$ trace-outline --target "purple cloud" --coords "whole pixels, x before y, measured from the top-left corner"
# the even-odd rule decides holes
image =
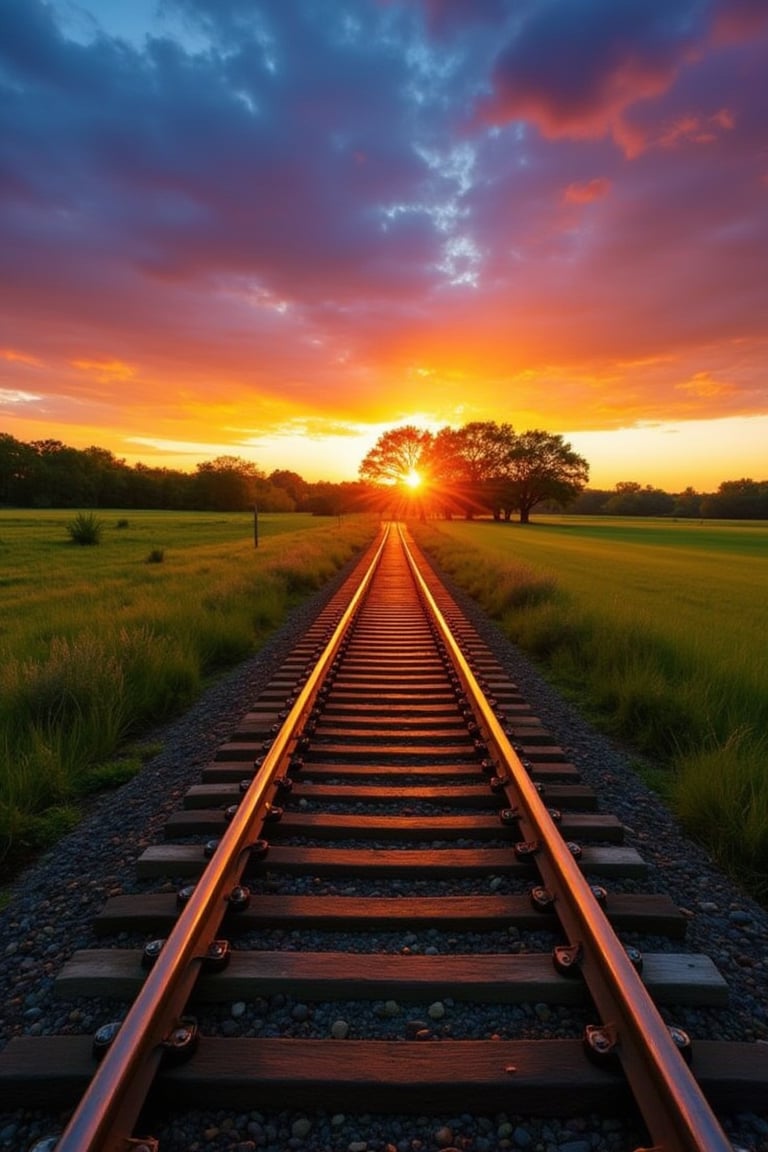
[[[707,5],[698,0],[686,0],[672,4],[665,0],[627,0],[619,5],[610,0],[546,0],[526,11],[509,43],[501,51],[493,68],[493,94],[479,105],[478,115],[482,121],[497,124],[520,118],[534,122],[546,137],[596,138],[611,134],[629,155],[643,145],[626,127],[623,113],[635,104],[660,96],[670,88],[681,69],[698,55],[706,28]]]

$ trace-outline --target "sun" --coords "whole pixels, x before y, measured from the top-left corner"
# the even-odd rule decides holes
[[[422,479],[419,473],[415,469],[411,469],[403,478],[405,485],[411,489],[414,490],[420,487],[422,483]]]

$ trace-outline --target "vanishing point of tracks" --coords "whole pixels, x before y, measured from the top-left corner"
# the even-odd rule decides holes
[[[315,1108],[404,1113],[502,1111],[541,1115],[636,1106],[654,1148],[718,1151],[732,1148],[711,1109],[755,1108],[768,1085],[768,1051],[742,1043],[696,1042],[665,1022],[656,1004],[721,1004],[728,992],[712,962],[702,955],[641,952],[623,937],[683,937],[686,919],[668,898],[635,892],[645,864],[623,841],[620,821],[596,811],[597,802],[398,527],[392,526],[321,615],[166,826],[166,843],[148,848],[136,862],[144,893],[110,898],[94,927],[112,946],[76,953],[58,976],[57,989],[63,998],[98,997],[120,1011],[93,1036],[20,1037],[0,1053],[0,1099],[3,1105],[75,1109],[53,1147],[59,1152],[112,1152],[159,1147],[146,1128],[152,1107]],[[343,1019],[324,1038],[230,1037],[210,1034],[196,1019],[209,1003],[253,1000],[280,993],[310,1001],[375,1001],[401,1028],[394,1038],[370,1040]],[[535,1039],[503,1029],[482,1039],[457,1037],[443,1020],[444,1004],[466,1001],[495,1004],[499,1021],[515,1005],[575,1005],[587,1022],[572,1039]],[[425,930],[430,949],[302,951],[302,937],[320,929],[326,937]],[[291,931],[291,950],[264,951],[258,933],[277,927]],[[461,940],[482,933],[501,942],[495,951],[462,949]],[[503,946],[527,936],[552,940],[546,951]],[[427,1021],[411,1021],[400,1010],[407,1003],[430,1004]]]

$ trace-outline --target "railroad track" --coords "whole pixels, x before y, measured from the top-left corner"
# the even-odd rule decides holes
[[[97,996],[120,1023],[83,1035],[15,1038],[0,1055],[0,1107],[75,1108],[55,1145],[57,1152],[97,1152],[158,1147],[144,1129],[156,1109],[287,1107],[336,1111],[576,1113],[603,1107],[637,1109],[655,1148],[719,1151],[732,1148],[712,1110],[757,1108],[768,1086],[768,1050],[748,1043],[696,1042],[665,1020],[669,1004],[723,1005],[728,989],[710,959],[683,951],[686,918],[667,897],[637,892],[647,871],[640,855],[624,845],[621,822],[596,810],[598,803],[400,529],[393,526],[317,620],[166,825],[166,841],[147,848],[136,861],[142,893],[110,898],[93,925],[107,946],[75,953],[57,977],[57,993],[67,1002]],[[281,996],[307,1014],[306,1038],[221,1036],[219,1007],[266,1001]],[[464,1036],[452,1017],[467,1002],[489,1005],[489,1034]],[[533,1038],[532,1018],[545,1021],[563,1005],[573,1023],[572,1039]],[[354,1015],[356,1003],[373,1003],[389,1037],[367,1040]],[[346,1014],[313,1035],[311,1003],[343,1002]],[[639,951],[633,940],[681,940],[680,950]],[[268,947],[274,936],[289,947]]]

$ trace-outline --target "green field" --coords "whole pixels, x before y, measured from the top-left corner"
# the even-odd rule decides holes
[[[73,546],[65,528],[75,515],[66,511],[16,512],[0,510],[0,652],[37,654],[55,635],[69,635],[94,625],[93,614],[113,613],[124,623],[156,616],[159,608],[183,598],[198,584],[201,589],[213,571],[211,596],[229,564],[275,557],[276,537],[284,537],[283,548],[288,551],[300,532],[333,533],[337,522],[300,513],[260,515],[258,522],[259,552],[255,550],[253,514],[146,511],[111,511],[94,513],[104,528],[99,546]],[[164,555],[160,563],[147,562],[151,553],[159,551]]]
[[[757,891],[768,893],[768,594],[768,525],[764,523],[561,517],[541,517],[533,525],[455,521],[412,525],[415,537],[500,624],[510,638],[537,661],[548,676],[604,728],[643,754],[647,776],[669,799],[689,831],[707,845],[720,861]]]
[[[603,518],[565,518],[541,519],[532,525],[454,522],[440,525],[440,532],[517,566],[528,565],[555,582],[560,590],[578,599],[585,608],[641,625],[644,629],[675,640],[675,646],[686,648],[709,665],[741,668],[751,665],[764,690],[768,685],[768,575],[768,526],[763,524],[676,522]]]
[[[150,727],[181,711],[199,694],[207,678],[253,653],[283,622],[291,608],[318,589],[377,533],[378,519],[367,517],[322,518],[301,514],[260,514],[256,549],[252,514],[102,511],[96,514],[102,525],[101,542],[94,546],[75,545],[66,531],[74,513],[0,511],[0,864],[11,870],[25,854],[47,844],[78,818],[78,803],[84,795],[127,778],[140,768],[144,751],[137,743]]]

